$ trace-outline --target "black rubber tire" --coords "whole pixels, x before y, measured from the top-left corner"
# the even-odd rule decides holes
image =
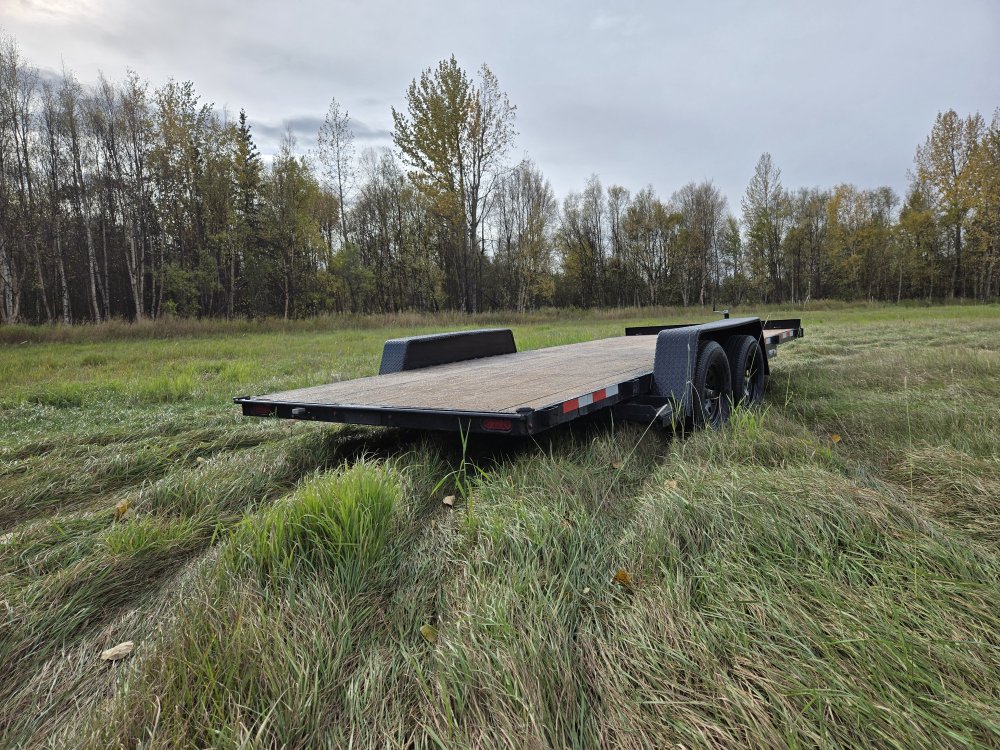
[[[756,406],[763,401],[766,382],[765,373],[764,354],[759,342],[755,337],[744,335],[737,335],[729,338],[725,345],[725,351],[731,367],[732,395],[734,405],[749,407]]]
[[[732,391],[731,369],[723,347],[715,341],[707,340],[699,343],[695,375],[692,385],[692,419],[695,427],[708,426],[718,430],[728,419],[731,407]]]

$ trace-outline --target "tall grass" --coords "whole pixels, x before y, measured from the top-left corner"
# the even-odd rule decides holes
[[[65,325],[10,325],[0,328],[0,344],[19,345],[46,342],[80,343],[119,340],[135,341],[222,335],[233,336],[264,333],[283,334],[300,334],[362,329],[366,330],[479,327],[485,325],[517,325],[526,326],[565,321],[619,321],[693,319],[716,315],[707,307],[659,307],[577,308],[544,308],[528,312],[496,311],[471,314],[456,311],[430,312],[409,311],[381,314],[332,314],[292,320],[278,318],[228,319],[166,317],[158,320],[145,319],[136,322],[113,320],[95,324]],[[905,301],[901,304],[878,302],[853,302],[837,300],[811,300],[803,305],[792,304],[748,307],[729,306],[732,314],[769,315],[827,312],[847,314],[862,312],[868,315],[881,313],[893,316],[915,309],[946,317],[988,307],[979,302],[965,300],[951,301],[946,305],[918,300]]]
[[[1000,357],[996,307],[830,307],[804,314],[807,338],[781,350],[763,409],[736,411],[726,429],[679,437],[595,420],[518,442],[388,431],[237,418],[227,400],[235,389],[262,390],[373,372],[382,340],[424,323],[394,318],[388,329],[338,328],[343,321],[271,322],[258,329],[194,324],[179,339],[128,339],[93,329],[78,342],[19,345],[0,367],[5,390],[0,411],[0,663],[0,745],[11,746],[119,747],[981,747],[1000,746],[1000,412],[995,408]],[[572,321],[544,315],[518,324],[520,346],[548,345],[618,332],[626,321],[591,314]],[[99,661],[100,651],[125,639],[136,643],[132,658],[112,665]],[[463,490],[453,508],[441,504],[459,477]],[[189,379],[171,399],[171,381]]]
[[[351,567],[351,576],[362,579],[382,553],[399,490],[388,473],[361,462],[342,472],[317,477],[300,488],[290,497],[243,521],[230,548],[234,567],[244,567],[265,579],[277,575],[308,575],[318,570]]]

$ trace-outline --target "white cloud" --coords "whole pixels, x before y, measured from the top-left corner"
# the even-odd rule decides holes
[[[12,0],[5,10],[10,18],[26,20],[66,20],[70,21],[97,17],[100,12],[100,4],[95,0]]]
[[[590,30],[599,34],[606,34],[629,35],[637,33],[641,30],[641,18],[636,15],[612,14],[600,12],[591,18],[589,25]]]
[[[603,14],[599,14],[591,19],[590,26],[591,30],[599,32],[611,30],[618,28],[623,24],[623,20],[620,16],[616,16]]]

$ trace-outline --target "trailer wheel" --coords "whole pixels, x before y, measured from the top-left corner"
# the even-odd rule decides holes
[[[729,362],[722,346],[715,341],[707,340],[699,344],[695,375],[692,385],[693,404],[692,408],[693,422],[696,427],[708,426],[718,430],[727,420],[730,412],[732,393],[732,380]]]
[[[765,387],[765,375],[762,349],[757,339],[747,335],[735,335],[726,342],[725,351],[731,367],[732,379],[732,395],[734,404],[750,407],[759,404],[763,399]]]

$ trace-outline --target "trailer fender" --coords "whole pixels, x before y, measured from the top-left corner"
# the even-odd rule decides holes
[[[673,399],[677,406],[675,413],[679,415],[690,416],[691,412],[691,385],[695,372],[700,334],[700,326],[687,327],[663,330],[658,333],[654,356],[653,379],[653,390],[656,395]]]
[[[517,353],[512,330],[496,328],[443,333],[387,340],[384,345],[379,374],[387,374],[485,357]]]
[[[758,340],[764,347],[763,330],[760,319],[747,317],[726,319],[703,324],[665,327],[650,327],[626,329],[626,335],[647,335],[658,329],[654,358],[653,379],[653,390],[656,395],[673,399],[678,404],[674,414],[692,417],[692,384],[696,370],[699,344],[702,340],[711,339],[725,347],[732,337],[746,335]],[[766,357],[761,364],[766,378],[769,373],[769,366]]]

